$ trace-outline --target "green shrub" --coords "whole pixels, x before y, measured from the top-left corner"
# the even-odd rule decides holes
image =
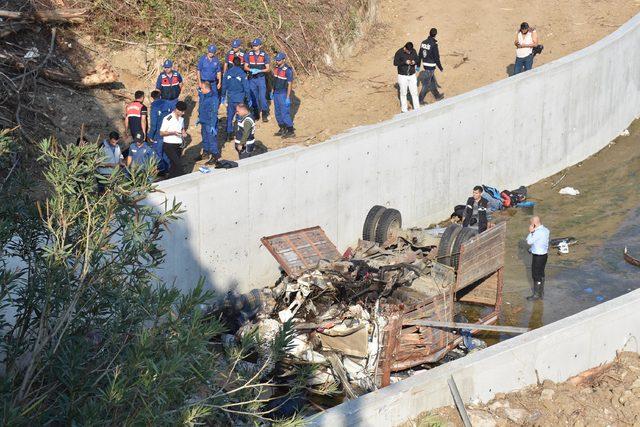
[[[95,169],[100,162],[99,148],[92,144],[80,147],[60,145],[51,139],[41,142],[38,163],[25,157],[14,140],[6,134],[0,134],[0,165],[18,165],[12,174],[0,174],[0,318],[0,333],[2,425],[147,425],[244,424],[271,418],[277,407],[273,401],[283,401],[302,392],[305,378],[299,375],[276,386],[268,375],[277,370],[291,339],[291,325],[285,325],[259,365],[247,370],[247,356],[265,347],[256,334],[248,334],[238,345],[222,346],[219,338],[226,328],[220,319],[207,317],[201,308],[213,297],[201,280],[191,292],[184,294],[160,281],[154,274],[167,255],[159,243],[166,226],[179,216],[182,208],[178,202],[161,211],[145,202],[147,195],[155,191],[149,175],[155,171],[138,168],[130,179],[118,173],[105,180],[106,192],[97,194]],[[33,174],[35,164],[43,171],[41,175]]]

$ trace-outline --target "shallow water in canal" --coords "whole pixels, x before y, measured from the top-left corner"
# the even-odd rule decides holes
[[[529,187],[529,199],[537,203],[532,212],[515,208],[504,214],[509,216],[504,288],[504,301],[500,324],[535,328],[555,321],[616,297],[640,287],[640,269],[623,261],[623,250],[626,245],[631,255],[640,256],[640,122],[636,121],[630,128],[630,136],[620,137],[605,149],[581,163]],[[559,255],[556,249],[550,249],[546,272],[545,297],[543,302],[531,303],[524,298],[531,293],[531,256],[524,241],[531,213],[541,216],[542,222],[551,230],[551,238],[574,236],[579,242],[570,247],[570,254]],[[566,186],[574,187],[582,193],[577,196],[560,195],[557,191]],[[495,342],[496,337],[486,336],[487,340]],[[501,341],[510,336],[500,336]]]

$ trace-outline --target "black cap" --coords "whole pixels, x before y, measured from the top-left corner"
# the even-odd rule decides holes
[[[139,133],[137,133],[133,139],[134,142],[136,143],[140,143],[144,142],[144,140],[143,136]]]
[[[529,29],[529,24],[526,22],[522,22],[520,26],[520,30],[525,30]]]

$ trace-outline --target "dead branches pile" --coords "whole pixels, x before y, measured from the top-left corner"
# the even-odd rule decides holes
[[[99,66],[89,73],[81,74],[63,57],[56,54],[56,43],[57,27],[51,25],[66,25],[84,22],[87,13],[85,9],[58,9],[54,10],[9,11],[0,9],[0,36],[3,40],[0,51],[0,126],[5,127],[18,126],[22,136],[32,142],[43,135],[37,130],[58,126],[48,113],[52,108],[46,95],[47,89],[53,82],[76,87],[90,87],[116,82],[117,74],[107,66]],[[19,38],[11,41],[11,36],[18,32],[22,32]],[[34,37],[25,37],[26,32],[30,32]],[[44,37],[48,37],[48,44],[44,44]],[[42,126],[42,122],[47,122],[48,126]]]
[[[83,0],[79,3],[91,8],[90,14],[92,25],[86,29],[103,40],[120,44],[139,44],[149,46],[165,45],[168,50],[167,54],[185,64],[193,64],[198,58],[197,54],[209,44],[214,43],[220,48],[226,48],[234,38],[242,39],[246,49],[252,38],[261,37],[269,55],[281,50],[288,54],[290,64],[299,73],[310,73],[317,69],[324,55],[335,46],[341,45],[355,36],[358,18],[369,2],[365,0],[348,1],[342,0],[311,2],[300,0],[285,2],[273,0],[193,0],[181,2],[156,2],[142,1],[138,2],[104,1],[94,4],[88,0]]]

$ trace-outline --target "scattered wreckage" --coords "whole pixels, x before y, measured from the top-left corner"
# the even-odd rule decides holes
[[[319,226],[264,237],[260,240],[282,267],[283,274],[276,284],[226,303],[226,307],[235,307],[239,333],[249,327],[257,328],[261,335],[270,335],[287,321],[293,325],[295,337],[287,351],[292,364],[311,364],[317,367],[307,385],[311,388],[337,382],[346,397],[351,398],[391,383],[393,374],[440,362],[449,352],[464,344],[468,350],[479,343],[471,335],[496,322],[501,309],[506,230],[506,222],[501,222],[480,235],[475,229],[453,224],[446,228],[426,229],[416,228],[402,229],[402,217],[397,210],[376,206],[368,213],[363,230],[363,239],[341,254]]]

